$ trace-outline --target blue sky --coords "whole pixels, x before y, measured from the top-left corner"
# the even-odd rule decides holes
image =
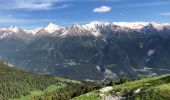
[[[170,21],[170,0],[0,0],[0,26],[4,26],[15,25],[24,28],[32,28],[46,25],[50,22],[61,25],[66,26],[68,26],[75,23],[83,24],[88,23],[92,21],[96,21],[119,22],[125,21],[129,22],[134,21],[145,21],[163,23],[169,23]]]

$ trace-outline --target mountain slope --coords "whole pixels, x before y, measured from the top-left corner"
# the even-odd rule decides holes
[[[141,79],[130,82],[124,83],[124,84],[109,86],[103,88],[99,90],[88,93],[84,95],[82,95],[78,97],[73,98],[72,100],[104,100],[102,99],[107,100],[169,100],[170,98],[170,87],[169,89],[170,83],[170,75],[165,75],[167,76],[156,77]]]
[[[25,66],[24,69],[30,70],[38,72],[49,73],[53,75],[59,75],[63,76],[64,75],[70,78],[77,79],[85,79],[90,77],[93,79],[101,79],[102,77],[102,73],[96,69],[97,64],[101,63],[100,62],[100,56],[99,52],[101,48],[101,46],[105,44],[102,39],[98,39],[94,37],[88,36],[90,37],[84,37],[80,36],[82,37],[73,37],[53,38],[43,38],[35,40],[34,42],[29,45],[26,49],[21,52],[22,56],[18,57],[17,62],[18,66]],[[101,43],[96,43],[96,41],[100,42]],[[33,63],[28,63],[31,61]],[[90,74],[85,74],[88,72]]]

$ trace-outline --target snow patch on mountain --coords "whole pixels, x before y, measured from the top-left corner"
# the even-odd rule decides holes
[[[155,52],[155,49],[152,49],[148,51],[147,55],[148,57],[152,56]]]
[[[140,49],[141,48],[145,47],[144,46],[144,45],[141,41],[139,44]]]
[[[101,70],[99,66],[96,66],[96,68],[98,71],[102,71]]]

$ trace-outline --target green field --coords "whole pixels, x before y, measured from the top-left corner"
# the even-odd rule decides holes
[[[69,82],[76,83],[80,83],[80,81],[67,79],[65,78],[59,77],[55,77],[56,79],[61,81],[62,82]]]

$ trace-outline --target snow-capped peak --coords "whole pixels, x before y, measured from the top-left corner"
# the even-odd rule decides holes
[[[151,25],[158,30],[162,30],[163,29],[163,25],[153,22],[152,22],[148,25]]]
[[[19,28],[15,26],[11,26],[7,28],[9,30],[16,33],[19,32]]]
[[[164,23],[162,24],[164,28],[170,30],[170,23]]]
[[[140,29],[149,24],[149,22],[115,22],[111,23],[114,24],[118,26],[125,27],[132,29]]]
[[[166,26],[170,26],[170,23],[164,23],[161,25]]]
[[[96,26],[102,26],[100,25],[105,26],[109,24],[110,23],[106,22],[94,21],[92,22],[91,22],[87,24],[83,25],[83,27],[90,28],[96,28]]]
[[[27,33],[31,33],[32,35],[36,35],[37,32],[43,28],[37,28],[35,29],[29,29],[23,30]]]
[[[63,27],[60,26],[52,23],[50,23],[43,29],[49,33],[52,33],[63,28]]]
[[[74,24],[68,28],[64,29],[62,34],[59,36],[67,36],[65,35],[70,36],[77,36],[88,35],[92,35],[90,31],[87,30],[82,26],[78,24]]]
[[[68,28],[70,29],[80,29],[84,28],[80,25],[76,23],[74,24],[73,25]]]
[[[10,26],[8,27],[1,27],[0,30],[0,39],[10,37],[14,37],[20,35],[19,33],[20,33],[22,29],[17,28],[19,27],[14,26]]]
[[[150,22],[150,23],[142,28],[142,30],[146,30],[153,31],[154,30],[159,31],[163,30],[163,26],[164,25],[160,24],[154,22]]]
[[[107,26],[105,25],[109,25],[109,23],[107,22],[94,21],[92,22],[81,26],[83,27],[87,30],[92,32],[91,33],[95,36],[100,36],[101,35],[100,32],[101,28]]]

